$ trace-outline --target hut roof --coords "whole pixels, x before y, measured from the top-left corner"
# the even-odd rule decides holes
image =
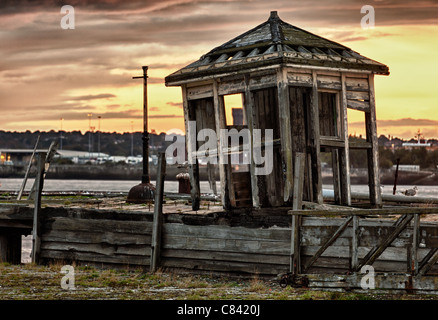
[[[340,68],[370,71],[374,73],[389,75],[389,70],[386,65],[365,57],[345,46],[314,34],[282,21],[278,16],[276,11],[272,11],[270,17],[267,21],[212,50],[198,60],[166,77],[165,81],[167,86],[177,82],[205,76],[213,75],[280,63],[286,63],[296,65],[305,65],[332,68]]]

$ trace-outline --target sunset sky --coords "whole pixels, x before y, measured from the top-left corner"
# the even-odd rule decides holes
[[[342,0],[324,1],[266,0],[215,1],[181,0],[126,0],[77,0],[66,2],[55,0],[30,1],[20,0],[1,0],[0,5],[0,130],[10,131],[41,130],[76,130],[87,131],[89,127],[88,113],[92,114],[91,125],[98,129],[98,116],[101,116],[100,129],[105,132],[142,130],[142,79],[131,79],[142,74],[141,65],[149,65],[149,129],[158,132],[184,128],[180,88],[165,88],[164,77],[194,61],[215,47],[266,21],[271,11],[276,10],[283,21],[345,45],[365,56],[388,65],[391,75],[375,77],[378,133],[409,139],[420,129],[426,138],[438,137],[438,88],[438,1],[381,0],[377,1]],[[60,11],[63,4],[73,5],[75,12],[75,29],[62,30],[60,23],[63,15]],[[375,8],[375,29],[362,29],[360,22],[363,15],[359,10],[367,4]],[[352,111],[349,124],[350,133],[363,134],[361,120]]]

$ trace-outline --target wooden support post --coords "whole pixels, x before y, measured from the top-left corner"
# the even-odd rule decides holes
[[[259,192],[257,182],[258,184],[258,177],[255,173],[254,150],[254,137],[253,133],[255,128],[254,123],[255,125],[254,110],[254,103],[252,94],[249,87],[249,75],[245,75],[245,89],[244,100],[247,122],[248,128],[250,132],[251,137],[250,154],[251,154],[250,170],[252,204],[254,208],[259,208],[260,206]]]
[[[31,259],[32,263],[39,264],[41,238],[40,240],[41,233],[40,226],[41,196],[44,182],[45,164],[47,154],[44,152],[38,153],[37,172],[35,182],[35,190],[34,213],[33,219],[32,242],[32,248]]]
[[[190,125],[191,117],[188,100],[187,97],[187,88],[183,84],[182,89],[183,105],[186,140],[186,147],[188,159],[188,170],[190,178],[192,205],[192,211],[199,210],[200,204],[200,195],[199,174],[199,170],[196,155],[196,138],[197,134],[196,130]]]
[[[17,200],[21,200],[23,192],[25,188],[30,170],[32,166],[32,164],[36,151],[40,138],[41,135],[38,135],[37,139],[33,152],[29,161],[27,169],[21,186],[17,196]]]
[[[304,168],[305,164],[306,154],[302,153],[296,153],[295,158],[294,166],[294,170],[293,201],[293,210],[301,210],[302,208],[303,187],[304,181]],[[292,216],[291,249],[290,272],[297,274],[301,272],[300,263],[300,234],[301,216],[295,215]]]
[[[301,210],[302,208],[303,189],[304,179],[304,168],[305,164],[306,154],[302,153],[296,153],[294,163],[294,169],[293,192],[293,210]]]
[[[385,238],[379,246],[375,246],[364,258],[355,271],[359,270],[362,266],[367,265],[371,265],[394,240],[406,227],[414,217],[414,214],[404,214],[394,223],[395,229],[389,236]]]
[[[45,153],[46,155],[44,161],[44,169],[43,180],[45,176],[45,175],[49,168],[51,162],[56,152],[58,145],[58,141],[53,141],[55,142],[52,142],[47,153]],[[34,199],[37,186],[37,180],[35,179],[34,183],[30,191],[28,196],[28,200],[32,200]]]
[[[418,269],[418,275],[421,276],[425,275],[433,266],[438,260],[438,248],[432,248],[428,253],[421,262]]]
[[[382,200],[380,187],[379,172],[378,143],[376,121],[375,95],[374,90],[374,74],[370,74],[368,79],[369,81],[369,85],[370,111],[365,113],[365,118],[366,134],[367,142],[371,143],[371,149],[367,149],[368,165],[369,185],[370,201],[372,206],[377,207],[382,207]]]
[[[227,167],[225,164],[225,158],[229,156],[224,153],[223,147],[223,143],[221,137],[221,129],[225,129],[226,123],[225,110],[222,98],[219,96],[218,89],[218,85],[216,79],[213,82],[213,101],[215,116],[215,122],[217,139],[218,161],[220,180],[220,186],[222,206],[227,209],[230,208],[230,202],[228,192],[228,177],[226,169]]]
[[[415,275],[418,273],[418,266],[419,268],[418,259],[418,254],[419,234],[420,220],[420,216],[418,213],[414,214],[413,235],[412,239],[411,258],[410,265],[412,274]]]
[[[289,202],[293,195],[293,163],[292,152],[293,150],[291,132],[291,119],[289,97],[289,90],[287,76],[287,69],[280,67],[277,73],[277,81],[278,103],[280,126],[281,149],[282,159],[286,172],[285,171],[284,188],[284,193],[283,198],[284,202]]]
[[[342,138],[344,142],[344,147],[339,150],[339,156],[341,171],[340,169],[340,173],[341,205],[351,206],[351,193],[350,170],[349,145],[348,128],[347,96],[346,81],[346,77],[343,73],[341,77],[342,93],[342,98],[340,102],[341,104],[340,108],[341,112],[341,119],[343,122],[341,127],[342,129]]]
[[[358,251],[359,233],[360,229],[359,228],[359,224],[360,218],[358,215],[354,215],[353,218],[352,243],[351,241],[351,268],[352,270],[356,270],[358,265]]]
[[[313,264],[324,252],[344,231],[353,218],[353,216],[349,216],[341,225],[332,235],[320,248],[312,257],[307,263],[304,268],[304,274]]]
[[[310,111],[310,126],[309,130],[310,134],[311,164],[312,179],[313,185],[313,189],[314,201],[320,204],[323,204],[322,185],[321,163],[320,154],[320,140],[319,117],[319,106],[318,95],[317,74],[314,70],[312,74],[313,82]]]
[[[164,186],[166,167],[166,162],[165,153],[160,153],[158,159],[158,165],[156,189],[154,204],[153,227],[152,233],[151,250],[151,254],[150,271],[155,272],[160,264],[161,241],[161,237],[163,221],[162,208],[163,202]]]

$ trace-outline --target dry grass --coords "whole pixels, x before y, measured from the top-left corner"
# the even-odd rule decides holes
[[[0,263],[0,300],[20,300],[29,299],[38,300],[89,299],[120,300],[127,299],[144,300],[186,299],[195,300],[220,300],[224,299],[231,300],[332,300],[361,300],[372,299],[377,300],[386,299],[438,299],[436,296],[419,296],[378,294],[374,292],[362,293],[318,291],[300,288],[280,288],[276,280],[268,280],[255,276],[251,278],[230,278],[213,274],[207,275],[181,274],[173,273],[160,270],[154,274],[137,270],[103,270],[89,266],[75,266],[75,288],[69,290],[61,288],[61,279],[65,275],[61,273],[62,263],[57,263],[46,266],[41,266],[32,264],[14,265]]]

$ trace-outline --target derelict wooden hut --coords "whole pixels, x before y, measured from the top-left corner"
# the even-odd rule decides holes
[[[389,70],[387,66],[363,56],[347,47],[286,23],[273,11],[267,21],[203,55],[199,60],[165,77],[166,86],[181,86],[186,127],[186,141],[188,136],[195,137],[200,130],[206,128],[213,129],[218,133],[221,129],[248,128],[251,133],[255,129],[273,129],[273,171],[268,175],[254,175],[256,165],[252,159],[247,166],[236,166],[219,162],[220,188],[222,202],[225,208],[291,206],[293,201],[294,171],[294,159],[296,154],[304,154],[303,183],[303,200],[323,203],[321,168],[321,152],[331,152],[335,200],[342,205],[351,205],[349,150],[353,148],[366,149],[370,200],[372,206],[382,205],[379,181],[374,84],[374,74],[389,75]],[[366,131],[366,141],[359,143],[349,143],[347,125],[347,108],[363,112]],[[194,210],[199,206],[199,176],[198,164],[195,160],[189,167]],[[242,98],[242,110],[233,110],[234,123],[226,110],[227,96],[240,94]],[[196,144],[186,143],[189,158],[196,159],[197,148],[204,142]],[[233,152],[224,148],[218,134],[217,148],[229,156]],[[196,132],[188,125],[190,121],[196,121]]]

